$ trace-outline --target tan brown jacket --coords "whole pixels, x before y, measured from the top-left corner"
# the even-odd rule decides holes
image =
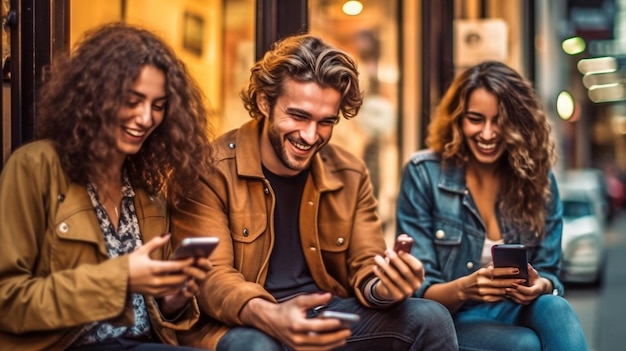
[[[38,141],[17,149],[7,162],[0,179],[0,348],[4,350],[63,350],[75,340],[84,326],[92,322],[107,320],[120,325],[133,325],[133,312],[128,293],[129,267],[128,256],[109,258],[98,221],[85,187],[69,181],[62,169],[57,155],[50,141]],[[144,243],[166,231],[169,224],[163,201],[148,196],[142,189],[134,189],[136,194],[134,203]],[[195,303],[177,323],[163,321],[153,298],[145,296],[154,334],[165,343],[178,343],[173,329],[188,329],[197,319],[199,312]],[[165,253],[158,250],[153,253],[153,259],[162,258]]]
[[[274,194],[262,171],[259,147],[260,122],[252,120],[237,130],[227,133],[214,142],[217,151],[216,172],[206,176],[199,191],[179,209],[172,213],[172,231],[176,241],[188,236],[218,236],[221,242],[211,257],[213,267],[198,299],[203,315],[191,332],[179,333],[181,343],[196,346],[214,349],[220,337],[224,335],[230,326],[243,325],[238,314],[249,300],[258,297],[274,302],[273,298],[263,287],[267,276],[269,259],[274,245]],[[300,206],[300,225],[302,249],[314,280],[321,289],[340,297],[357,296],[363,304],[368,305],[361,292],[361,284],[371,278],[375,255],[382,254],[386,248],[369,175],[364,163],[344,150],[328,144],[313,159]]]

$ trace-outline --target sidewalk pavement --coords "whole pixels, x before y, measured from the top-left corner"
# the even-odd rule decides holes
[[[613,219],[611,236],[607,238],[607,257],[604,280],[600,293],[600,300],[596,330],[598,351],[619,351],[626,350],[626,329],[625,325],[626,317],[626,212],[624,209]]]

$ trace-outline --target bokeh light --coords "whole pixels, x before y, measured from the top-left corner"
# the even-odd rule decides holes
[[[580,37],[573,37],[571,38],[565,39],[562,43],[562,47],[563,51],[569,55],[576,55],[581,53],[585,51],[586,47],[586,43],[584,39]]]
[[[342,7],[342,11],[346,14],[351,16],[355,16],[361,13],[363,9],[363,4],[359,1],[351,0],[345,2]]]

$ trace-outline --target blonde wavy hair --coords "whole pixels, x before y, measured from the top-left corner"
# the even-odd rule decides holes
[[[551,127],[531,84],[513,69],[500,62],[486,61],[468,69],[456,77],[442,99],[429,126],[426,145],[442,157],[444,163],[453,162],[464,167],[471,155],[463,136],[461,125],[466,110],[469,97],[475,89],[483,88],[497,97],[499,114],[498,123],[506,149],[501,161],[501,185],[498,203],[498,208],[507,222],[527,230],[528,235],[533,236],[537,233],[542,237],[545,231],[546,205],[550,198],[550,171],[556,160],[555,144],[551,134]]]

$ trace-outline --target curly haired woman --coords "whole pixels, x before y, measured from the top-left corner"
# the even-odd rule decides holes
[[[35,350],[192,350],[177,346],[176,330],[188,330],[199,317],[195,296],[210,267],[208,258],[169,260],[169,222],[167,209],[192,190],[201,173],[206,173],[211,167],[207,115],[202,94],[172,50],[162,40],[146,30],[122,24],[111,24],[96,29],[82,40],[70,58],[58,58],[51,67],[38,106],[37,130],[39,139],[16,150],[8,161],[0,177],[0,242],[0,315],[15,317],[0,319],[0,343],[4,349]]]
[[[413,255],[421,259],[425,267],[426,279],[415,295],[439,301],[452,313],[461,350],[587,350],[586,340],[575,312],[563,297],[563,286],[559,279],[561,253],[562,209],[555,179],[551,169],[555,159],[555,145],[550,135],[551,128],[531,85],[510,67],[498,62],[482,62],[458,75],[444,96],[429,127],[427,141],[428,149],[416,152],[404,167],[398,201],[397,234],[406,233],[414,238]],[[493,244],[525,244],[528,260],[528,280],[505,277],[519,273],[516,267],[493,268],[490,250]]]

